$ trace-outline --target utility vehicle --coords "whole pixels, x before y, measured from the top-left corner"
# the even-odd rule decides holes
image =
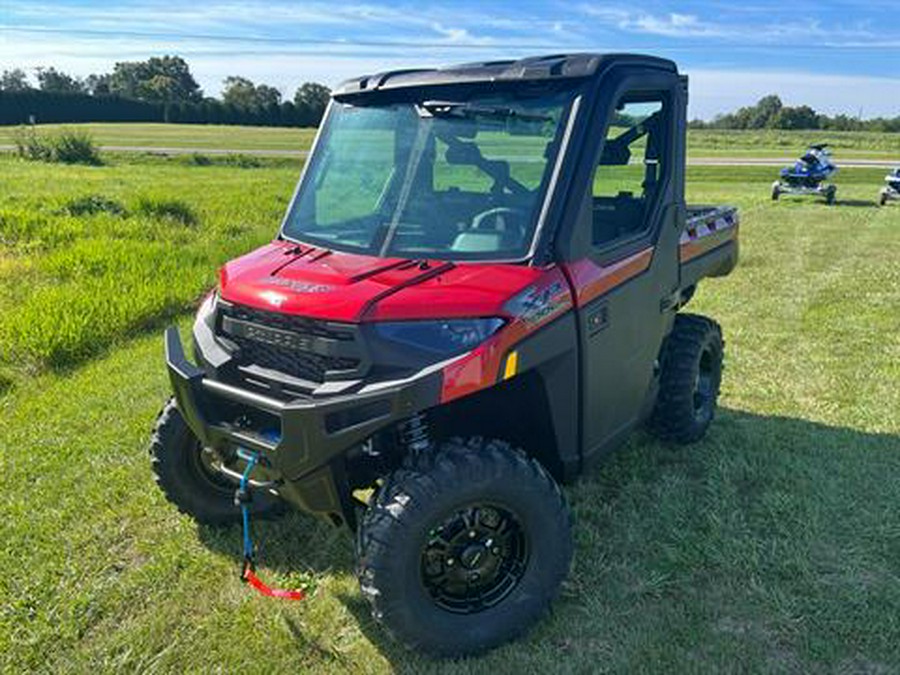
[[[687,81],[670,61],[646,56],[572,54],[383,73],[347,81],[336,91],[275,241],[223,266],[217,289],[203,301],[193,326],[193,363],[187,360],[176,327],[165,334],[166,357],[174,395],[157,420],[150,451],[158,483],[173,503],[203,523],[230,523],[240,516],[231,495],[251,456],[252,514],[264,515],[287,503],[355,531],[360,587],[377,620],[406,645],[440,657],[476,653],[513,639],[544,614],[568,573],[573,552],[570,516],[559,484],[575,478],[642,424],[663,438],[681,444],[701,439],[712,420],[720,385],[723,343],[719,326],[710,318],[681,313],[701,279],[728,274],[737,261],[737,211],[728,207],[686,207],[684,194]]]
[[[792,167],[786,167],[781,170],[779,179],[773,183],[771,195],[773,200],[778,200],[781,194],[802,195],[817,195],[824,196],[829,205],[834,204],[837,188],[834,184],[824,182],[837,173],[838,168],[834,163],[827,143],[811,144]]]

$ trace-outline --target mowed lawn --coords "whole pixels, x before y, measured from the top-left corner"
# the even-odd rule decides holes
[[[208,150],[303,152],[310,148],[316,129],[305,129],[192,124],[132,123],[91,123],[87,124],[56,124],[38,125],[39,130],[52,133],[62,128],[82,129],[91,134],[98,145],[107,146],[151,148],[186,148]],[[731,158],[793,158],[799,156],[809,143],[829,142],[837,159],[870,159],[900,162],[900,133],[761,130],[693,130],[688,130],[688,154],[694,158],[714,157]],[[14,144],[15,127],[0,126],[0,146]]]
[[[882,170],[846,170],[840,176],[837,207],[809,200],[769,201],[770,169],[701,167],[689,170],[691,202],[734,203],[743,209],[741,261],[733,276],[703,284],[689,310],[712,315],[724,325],[727,360],[720,412],[706,440],[691,447],[668,447],[640,433],[598,470],[565,491],[574,511],[577,548],[574,570],[552,615],[523,640],[478,659],[447,663],[428,662],[397,647],[376,627],[356,587],[350,536],[298,514],[258,525],[263,576],[285,586],[304,585],[312,594],[300,604],[262,599],[238,580],[240,529],[199,527],[168,505],[152,482],[146,450],[148,431],[168,392],[159,328],[170,319],[189,329],[188,308],[214,279],[217,263],[265,241],[274,231],[300,166],[274,163],[248,168],[123,159],[99,168],[61,167],[0,159],[0,322],[6,383],[0,391],[0,670],[12,672],[353,672],[366,673],[809,672],[884,673],[900,671],[900,296],[900,207],[875,208]],[[92,213],[72,214],[73,204],[106,204]],[[75,326],[64,340],[53,336],[54,326]]]

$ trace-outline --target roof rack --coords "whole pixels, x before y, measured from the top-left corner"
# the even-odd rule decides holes
[[[602,67],[619,63],[654,67],[677,72],[675,64],[671,61],[651,56],[632,54],[612,54],[575,53],[537,56],[514,60],[507,59],[458,64],[441,68],[419,69],[403,69],[383,72],[347,80],[336,88],[333,94],[337,99],[375,91],[421,86],[523,80],[543,80],[561,78],[585,78],[596,74]]]

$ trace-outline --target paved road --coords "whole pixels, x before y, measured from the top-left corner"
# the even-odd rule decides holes
[[[111,145],[101,145],[98,149],[108,152],[128,152],[164,155],[203,154],[208,155],[227,155],[240,154],[260,156],[285,157],[297,157],[302,158],[308,155],[308,151],[302,150],[268,149],[228,149],[193,147],[128,146]],[[0,145],[0,152],[16,150],[14,145]]]
[[[199,154],[216,155],[242,154],[259,156],[304,158],[308,156],[308,151],[302,150],[270,149],[225,149],[194,147],[121,146],[117,145],[103,145],[100,150],[110,152],[132,152],[165,155]],[[687,163],[692,166],[783,166],[791,164],[796,160],[790,157],[748,158],[705,157],[689,157]],[[837,165],[844,167],[875,167],[892,168],[900,164],[900,158],[893,160],[885,158],[876,160],[870,159],[837,159]],[[16,148],[12,145],[0,145],[0,151],[10,151]]]

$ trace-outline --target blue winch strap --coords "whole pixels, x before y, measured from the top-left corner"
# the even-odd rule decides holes
[[[238,448],[237,456],[247,462],[245,469],[241,477],[236,497],[236,501],[240,504],[241,510],[243,530],[243,562],[241,574],[241,578],[262,594],[269,597],[293,600],[301,600],[306,596],[302,590],[284,590],[270,587],[259,579],[254,572],[254,553],[249,521],[250,511],[250,498],[249,485],[250,475],[255,467],[259,462],[260,454],[243,448]]]
[[[243,552],[245,563],[250,563],[253,558],[253,546],[250,529],[249,516],[249,478],[259,459],[259,454],[242,448],[237,453],[239,457],[247,462],[246,466],[241,478],[239,486],[239,492],[244,496],[240,500],[240,504],[242,516],[243,532]]]

